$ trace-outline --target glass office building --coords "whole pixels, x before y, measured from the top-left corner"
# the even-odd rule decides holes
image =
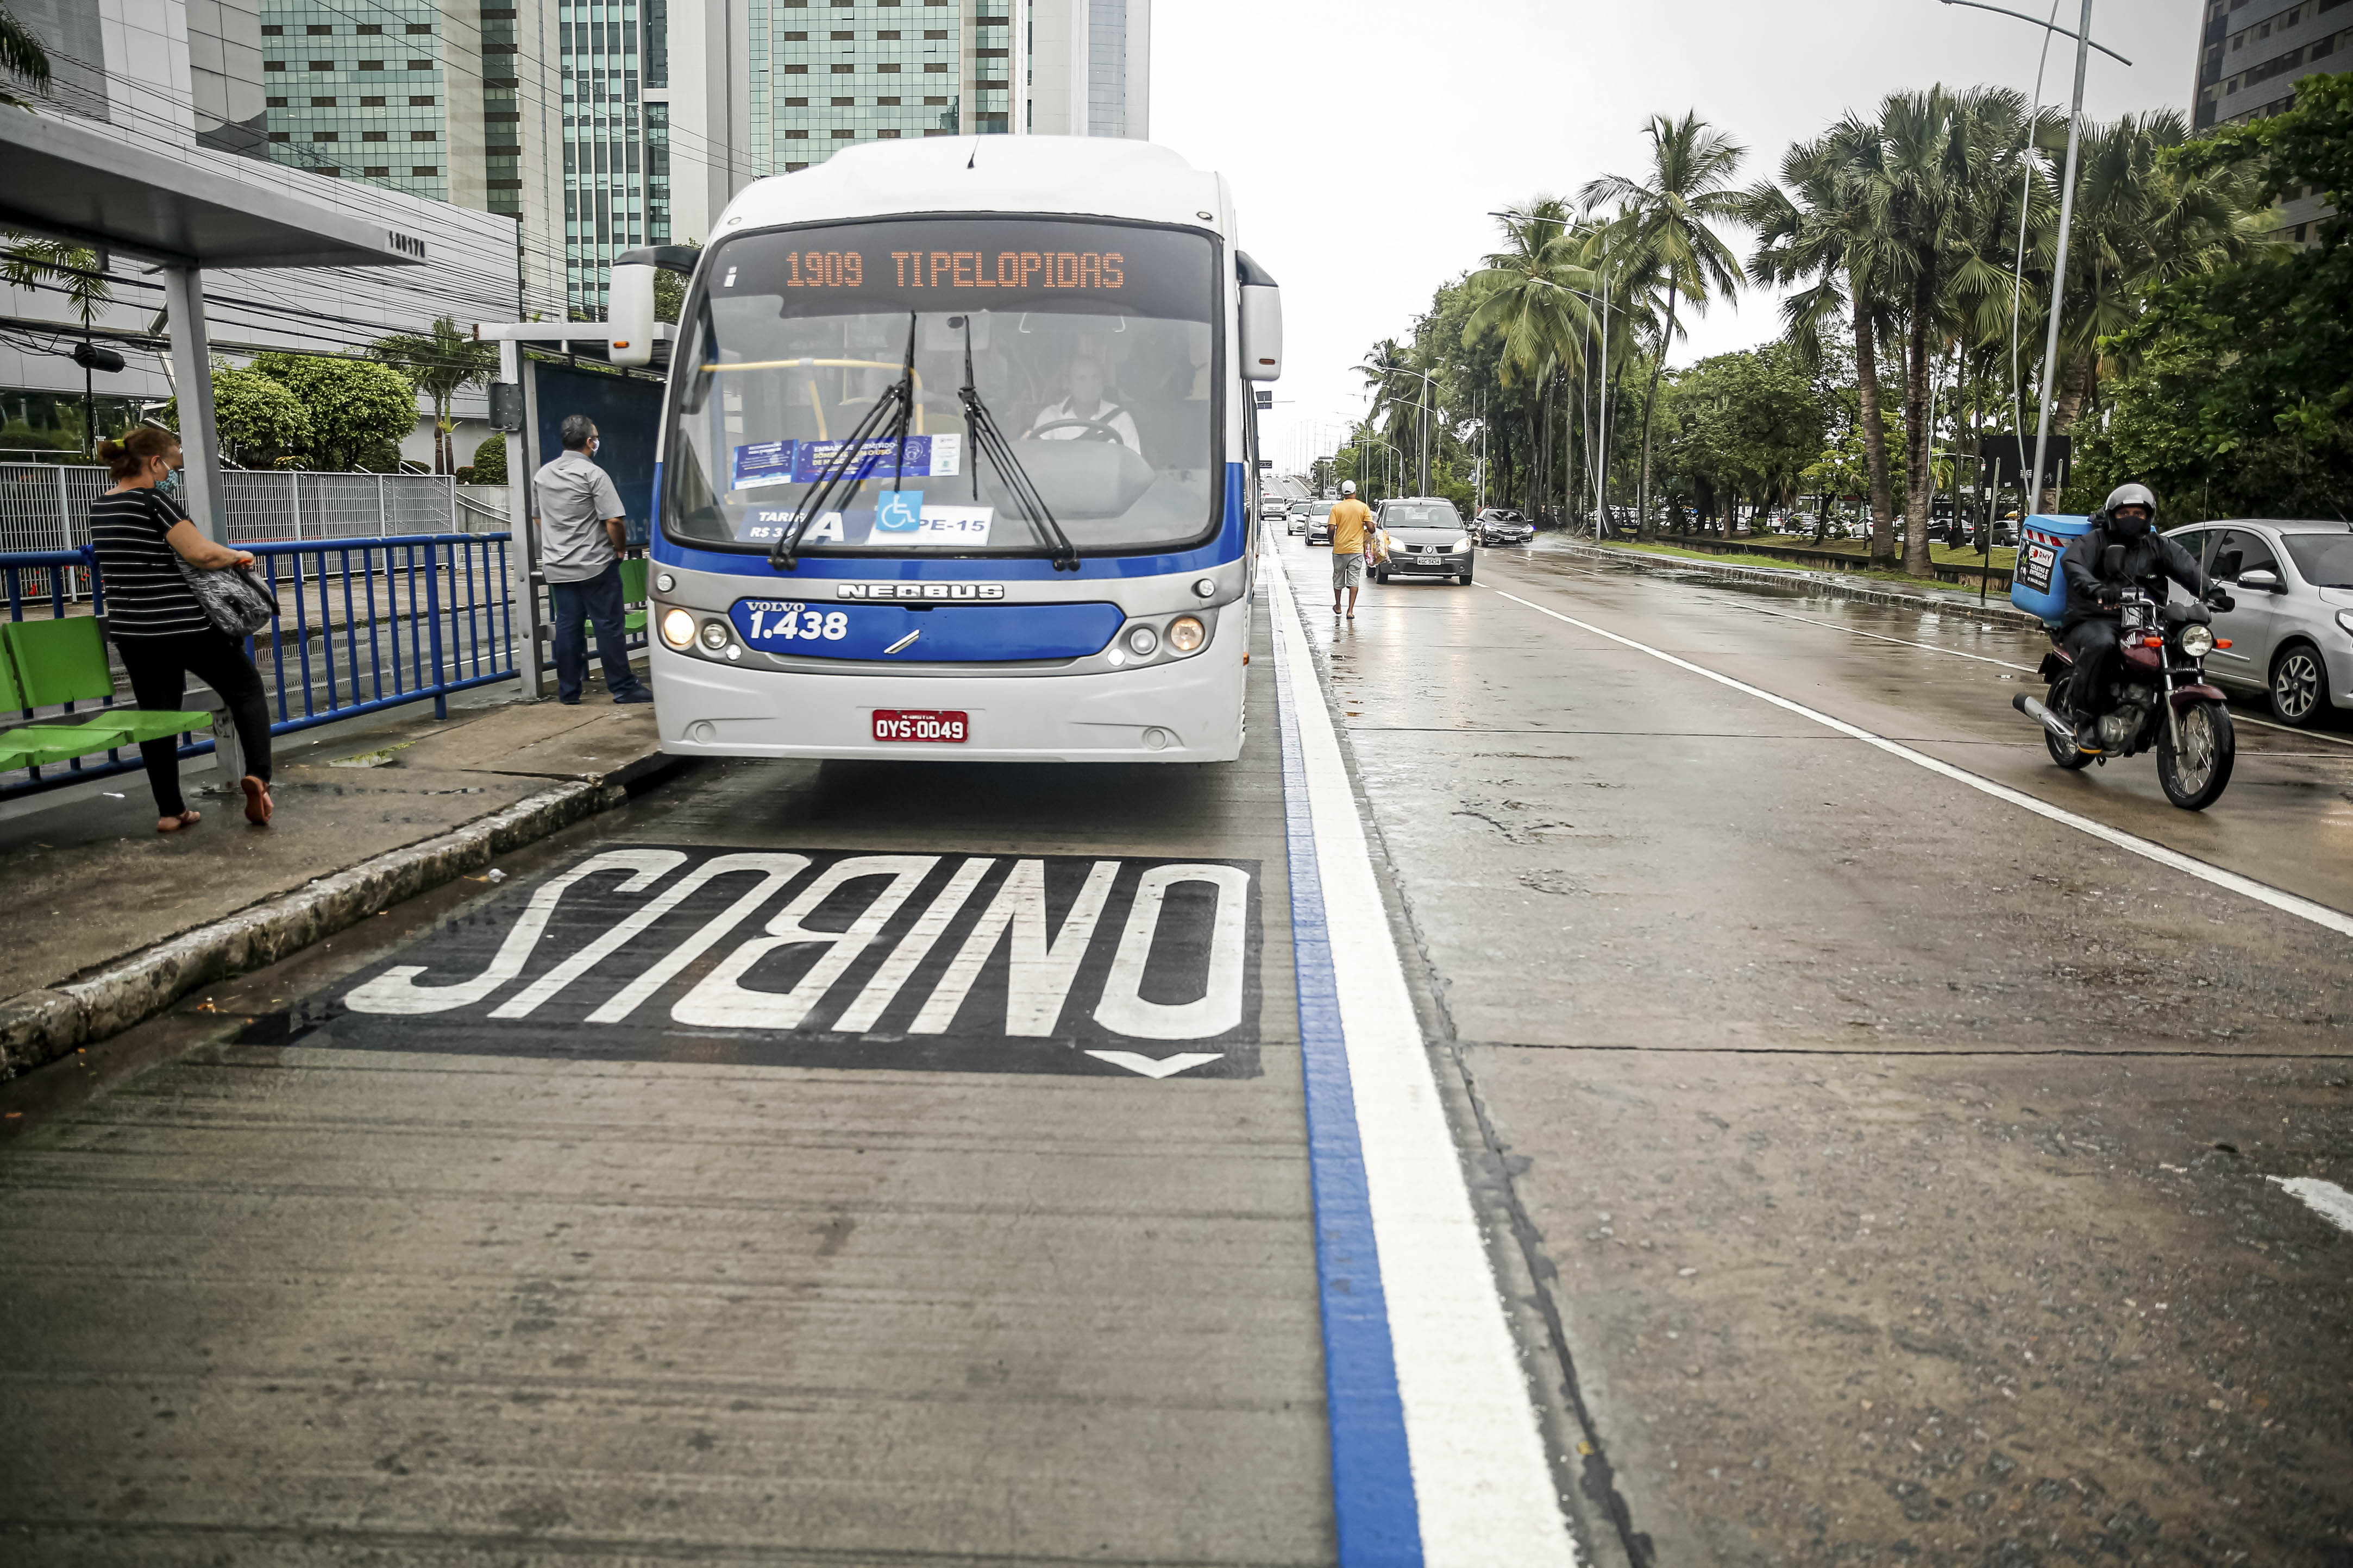
[[[2293,105],[2295,81],[2313,73],[2353,68],[2353,12],[2342,9],[2347,0],[2208,0],[2201,17],[2198,73],[2193,97],[2195,127],[2201,131],[2219,124],[2242,123],[2277,114]],[[2317,222],[2335,212],[2323,193],[2308,189],[2284,203],[2281,237],[2297,243],[2317,243]]]
[[[667,6],[641,6],[639,0],[558,0],[557,19],[563,97],[564,238],[567,300],[574,314],[601,319],[606,311],[609,264],[617,254],[635,247],[669,242],[666,190],[658,225],[649,221],[656,211],[647,184],[652,174],[649,107],[642,99],[646,80],[647,62],[659,58],[667,73]]]
[[[448,201],[450,194],[446,89],[441,55],[441,7],[432,0],[341,0],[332,5],[314,0],[276,5],[265,0],[261,11],[266,153],[269,160],[333,176],[363,179],[418,196]]]
[[[749,51],[752,173],[755,177],[803,169],[857,142],[1015,131],[1015,62],[1022,58],[1026,0],[750,0]]]

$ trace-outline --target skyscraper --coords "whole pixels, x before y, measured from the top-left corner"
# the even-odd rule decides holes
[[[1039,134],[1105,136],[1144,140],[1149,137],[1150,0],[1026,0],[1032,19],[1026,127]]]
[[[1148,122],[1149,0],[746,0],[750,165],[754,176],[803,169],[857,142],[958,134],[1029,133],[1145,137]]]
[[[2253,121],[2282,111],[2293,102],[2296,79],[2318,70],[2353,68],[2353,14],[2339,9],[2345,0],[2208,0],[2203,16],[2197,77],[2193,91],[2195,128]],[[2315,222],[2334,211],[2319,193],[2310,192],[2284,204],[2284,237],[2298,241],[2309,241]]]

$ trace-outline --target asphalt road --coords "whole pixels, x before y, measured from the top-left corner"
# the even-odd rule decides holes
[[[1509,1164],[1523,1246],[1634,1536],[1662,1563],[2323,1563],[2353,1561],[2352,1241],[2267,1177],[2348,1179],[2353,1155],[2348,938],[2054,822],[1602,633],[1738,679],[1957,767],[2339,910],[2353,910],[2353,747],[2247,726],[2231,793],[2201,816],[2168,806],[2147,759],[2063,774],[2008,701],[2041,654],[2033,637],[1968,621],[1632,573],[1546,550],[1482,552],[1476,586],[1397,583],[1367,589],[1353,622],[1315,613],[1357,765],[1443,1014],[1435,1030],[1474,1089],[1483,1134]],[[1323,563],[1287,552],[1303,602],[1323,600]]]
[[[1261,606],[1246,756],[1231,767],[1067,769],[747,763],[700,768],[600,818],[94,1050],[87,1097],[1,1094],[0,1262],[0,1559],[35,1563],[1326,1563],[1337,1559],[1333,1469],[1356,1417],[1328,1404],[1298,991],[1315,941],[1294,941],[1270,616]],[[2274,1178],[2353,1183],[2347,935],[2295,911],[2353,908],[2353,745],[2247,727],[2231,793],[2200,817],[2167,806],[2146,759],[2063,775],[2008,703],[2033,639],[1970,622],[1599,568],[1555,550],[1482,552],[1478,584],[1369,586],[1352,622],[1328,614],[1324,553],[1277,544],[1348,760],[1387,918],[1581,1559],[1606,1563],[2341,1563],[2353,1560],[2353,1243]],[[2141,839],[2275,890],[2274,903],[2131,848]],[[1000,907],[1010,961],[961,953]],[[1935,764],[2073,814],[2042,816]],[[861,895],[797,892],[859,872]]]

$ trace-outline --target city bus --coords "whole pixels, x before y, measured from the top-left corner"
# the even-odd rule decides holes
[[[671,355],[657,465],[649,573],[650,659],[662,750],[689,756],[1219,763],[1240,755],[1261,472],[1250,383],[1281,373],[1281,299],[1272,279],[1237,247],[1228,183],[1160,147],[1124,140],[994,136],[863,143],[808,170],[754,182],[730,203],[705,250],[626,253],[613,271],[614,356],[625,363],[651,347],[653,266],[692,267]]]

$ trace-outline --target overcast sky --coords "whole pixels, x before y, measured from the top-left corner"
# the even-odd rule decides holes
[[[1439,283],[1474,264],[1498,237],[1490,213],[1543,192],[1567,196],[1599,174],[1644,172],[1646,117],[1694,109],[1750,149],[1741,181],[1775,172],[1782,150],[1852,109],[1869,110],[1885,92],[1935,82],[2034,88],[2040,26],[1933,0],[1160,0],[1154,5],[1152,139],[1229,176],[1240,211],[1240,242],[1284,287],[1287,366],[1267,428],[1268,454],[1285,468],[1362,409],[1361,382],[1351,368],[1377,338],[1403,334]],[[2095,8],[2093,37],[2133,60],[2130,70],[2094,52],[2086,86],[2094,116],[2189,104],[2201,0],[2106,0]],[[1773,301],[1762,294],[1696,321],[1671,364],[1751,345],[1777,332]],[[2042,96],[2063,104],[2072,85],[2073,43],[2055,39]],[[2000,0],[2046,16],[2052,0]],[[2081,0],[2063,0],[2061,25],[2072,28]],[[1747,234],[1726,236],[1745,258]]]

